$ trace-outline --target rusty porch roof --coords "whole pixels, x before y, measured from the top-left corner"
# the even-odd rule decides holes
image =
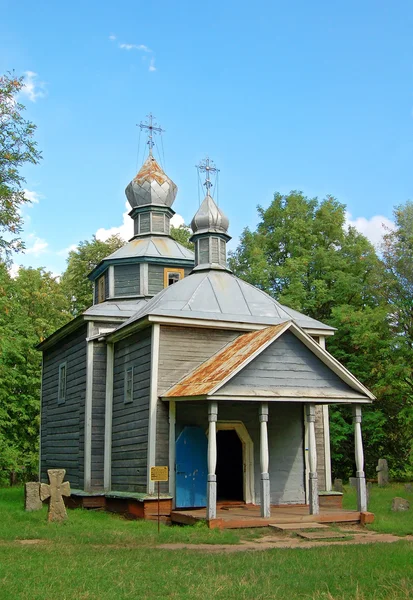
[[[292,321],[288,321],[281,324],[268,327],[264,329],[241,335],[201,365],[175,385],[163,397],[170,398],[188,396],[198,396],[212,393],[215,388],[222,384],[248,361],[253,359],[255,355],[269,345],[273,340],[290,327]]]

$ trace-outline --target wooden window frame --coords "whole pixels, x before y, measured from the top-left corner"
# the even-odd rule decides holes
[[[129,404],[133,402],[133,398],[134,376],[134,366],[130,366],[125,368],[124,379],[124,404]],[[130,391],[128,387],[129,382],[130,384]]]
[[[183,279],[185,275],[184,273],[184,269],[182,268],[175,268],[165,267],[164,270],[164,288],[170,287],[168,286],[168,282],[169,274],[172,273],[178,273],[180,276],[179,280]]]
[[[98,302],[96,303],[100,303],[105,302],[106,296],[106,277],[104,273],[97,281],[98,289],[97,294],[97,298]]]
[[[67,362],[59,363],[59,367],[58,374],[59,372],[58,381],[58,404],[62,404],[66,402],[67,382]],[[61,374],[64,373],[64,376]]]

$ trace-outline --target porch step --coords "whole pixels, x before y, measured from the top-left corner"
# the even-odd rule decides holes
[[[268,525],[269,527],[279,531],[288,531],[308,529],[328,529],[328,526],[324,524],[315,522],[302,522],[300,523],[271,523]]]

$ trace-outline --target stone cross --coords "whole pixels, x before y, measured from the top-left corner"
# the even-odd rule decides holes
[[[42,503],[40,497],[40,483],[36,482],[29,482],[25,484],[25,511],[34,511],[42,509]]]
[[[51,484],[46,484],[42,483],[40,489],[40,498],[43,501],[50,497],[48,516],[48,522],[61,522],[67,518],[67,514],[63,498],[63,496],[70,496],[70,486],[69,482],[63,482],[66,473],[65,469],[50,469],[47,471],[50,483]]]
[[[376,470],[378,474],[378,485],[381,487],[386,486],[389,482],[389,475],[388,464],[386,459],[379,459],[378,461],[378,465],[376,468]]]

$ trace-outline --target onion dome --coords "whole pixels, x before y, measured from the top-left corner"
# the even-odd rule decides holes
[[[154,158],[152,154],[149,155],[135,178],[130,182],[125,191],[127,198],[132,209],[142,206],[149,205],[158,205],[171,207],[175,199],[177,192],[177,186],[165,173]]]
[[[229,225],[229,220],[216,204],[213,199],[208,193],[202,203],[192,220],[191,224],[191,228],[194,234],[197,234],[209,232],[227,234]]]

